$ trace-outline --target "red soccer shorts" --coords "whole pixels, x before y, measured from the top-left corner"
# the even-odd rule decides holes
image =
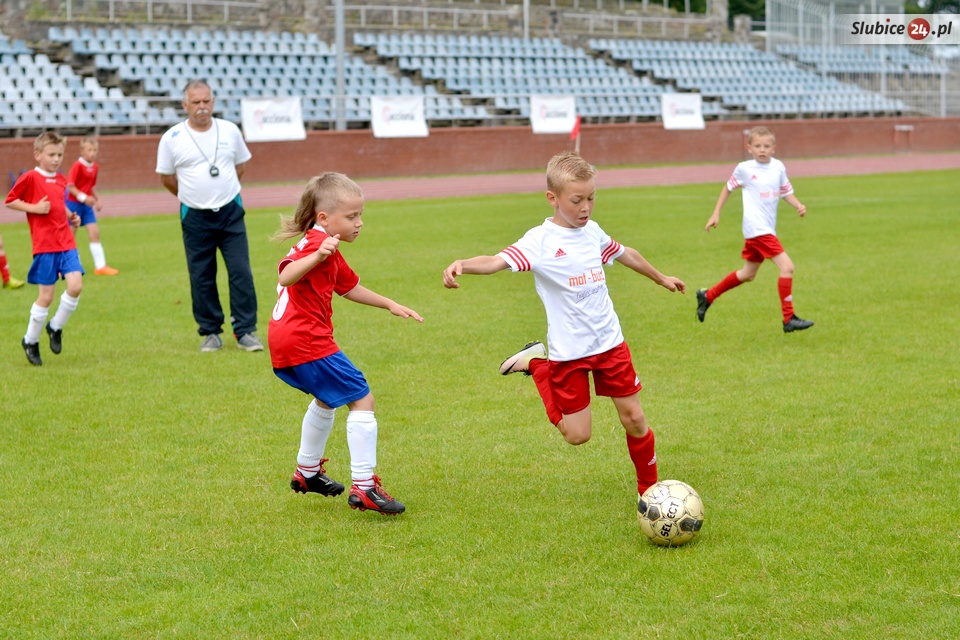
[[[589,372],[593,373],[595,391],[597,396],[613,397],[626,397],[638,392],[642,387],[633,365],[629,348],[625,341],[618,346],[604,353],[570,361],[550,361],[549,378],[556,407],[565,415],[573,414],[588,407],[590,403]]]
[[[772,234],[767,234],[747,239],[741,255],[743,259],[750,262],[761,263],[766,259],[770,259],[784,252],[784,249],[776,236]]]

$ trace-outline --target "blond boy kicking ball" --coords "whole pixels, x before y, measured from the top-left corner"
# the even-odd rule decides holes
[[[593,433],[588,373],[592,373],[596,395],[611,397],[626,433],[627,449],[636,471],[638,495],[658,480],[654,438],[638,399],[641,386],[607,288],[604,267],[619,262],[670,291],[685,292],[685,284],[678,278],[661,274],[639,252],[610,238],[592,218],[596,192],[594,167],[576,153],[566,152],[552,157],[547,168],[547,200],[554,214],[499,254],[455,261],[443,271],[443,283],[446,288],[459,288],[457,278],[463,274],[489,275],[506,269],[516,272],[531,270],[548,318],[547,350],[541,342],[532,342],[502,363],[500,374],[521,372],[532,376],[550,419],[568,443],[578,445],[587,442]]]
[[[792,290],[794,265],[775,234],[778,205],[781,198],[797,210],[800,217],[806,216],[806,208],[795,196],[783,163],[773,157],[776,142],[774,134],[767,127],[756,127],[749,132],[747,149],[753,159],[738,164],[730,178],[722,189],[712,214],[705,227],[706,231],[718,227],[721,210],[731,192],[738,188],[743,188],[743,218],[742,227],[745,243],[741,255],[745,262],[742,268],[730,273],[712,288],[697,290],[697,315],[700,322],[704,321],[707,310],[721,294],[742,284],[753,280],[765,259],[770,259],[779,269],[778,289],[783,317],[783,331],[787,333],[810,328],[815,323],[795,316]]]

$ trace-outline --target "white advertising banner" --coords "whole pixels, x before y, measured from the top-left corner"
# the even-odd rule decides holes
[[[576,124],[576,105],[574,96],[540,96],[530,95],[530,117],[533,134],[570,134]]]
[[[303,119],[300,97],[265,97],[263,98],[241,98],[241,108],[242,130],[246,141],[251,142],[302,140],[307,139]]]
[[[427,137],[429,134],[425,117],[424,96],[370,96],[371,120],[374,137],[379,138],[394,138]]]
[[[704,129],[705,125],[702,112],[702,98],[700,94],[688,93],[663,93],[661,97],[661,112],[664,129]]]

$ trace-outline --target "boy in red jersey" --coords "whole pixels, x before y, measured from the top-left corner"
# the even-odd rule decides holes
[[[279,264],[278,300],[269,325],[268,342],[275,374],[288,384],[314,396],[303,419],[297,468],[290,483],[293,490],[299,493],[314,492],[334,497],[344,491],[344,486],[325,475],[323,452],[334,422],[335,409],[346,404],[349,409],[346,426],[353,482],[347,502],[351,508],[393,515],[404,512],[405,506],[382,489],[379,477],[374,475],[378,427],[374,412],[374,398],[363,375],[338,348],[333,338],[331,301],[334,293],[354,302],[389,310],[393,315],[423,322],[423,318],[414,311],[361,286],[357,274],[349,267],[338,249],[340,242],[355,242],[361,230],[364,201],[361,189],[345,175],[329,171],[311,179],[302,195],[294,217],[283,219],[281,228],[274,236],[278,241],[304,235]]]
[[[89,248],[94,261],[96,275],[117,275],[119,271],[107,265],[100,237],[96,216],[102,209],[102,203],[96,191],[96,185],[99,169],[97,162],[99,147],[97,138],[92,135],[87,135],[80,140],[80,158],[72,165],[67,178],[67,190],[66,207],[80,217],[80,225],[87,229],[90,244]]]
[[[24,282],[11,277],[3,244],[2,236],[0,236],[0,279],[2,279],[2,288],[7,289],[18,289],[24,286]]]
[[[488,275],[508,269],[514,272],[531,271],[547,315],[549,358],[542,342],[532,342],[500,365],[501,375],[521,372],[532,376],[544,404],[548,418],[570,445],[587,443],[593,433],[589,377],[592,373],[596,395],[611,397],[626,435],[628,452],[636,472],[639,511],[646,510],[639,496],[658,480],[653,429],[649,427],[639,399],[641,386],[606,284],[604,268],[618,262],[672,292],[685,292],[685,284],[680,279],[660,273],[637,250],[622,245],[604,232],[592,218],[596,189],[594,168],[575,151],[554,155],[547,167],[547,201],[553,209],[553,216],[527,232],[521,239],[497,254],[455,261],[443,271],[444,287],[459,288],[458,277],[464,274]]]
[[[33,261],[27,276],[27,283],[39,285],[39,294],[31,309],[27,332],[21,342],[30,364],[42,365],[39,349],[39,338],[45,322],[51,350],[55,355],[61,352],[63,327],[78,305],[84,271],[79,260],[73,233],[70,226],[79,224],[79,217],[65,208],[66,179],[58,172],[63,159],[66,140],[57,133],[48,131],[40,134],[34,142],[34,156],[38,167],[21,175],[7,196],[6,204],[9,208],[26,213],[32,239]],[[54,318],[46,322],[55,291],[56,283],[59,278],[65,279],[67,285]]]
[[[741,256],[745,261],[743,268],[730,273],[712,288],[697,290],[697,314],[699,321],[703,322],[707,310],[721,294],[746,282],[752,282],[765,259],[770,259],[779,269],[778,290],[781,302],[784,332],[804,330],[813,326],[814,322],[799,318],[794,314],[792,288],[794,265],[775,235],[778,204],[781,198],[796,209],[800,217],[806,216],[806,207],[796,198],[782,162],[773,157],[775,150],[775,135],[767,127],[756,127],[749,132],[747,149],[753,159],[738,164],[730,178],[722,189],[714,210],[705,227],[708,232],[719,225],[720,212],[732,191],[738,188],[743,188],[743,216],[742,227],[745,243]]]

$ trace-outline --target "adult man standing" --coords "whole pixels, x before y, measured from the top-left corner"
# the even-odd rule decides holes
[[[198,333],[205,338],[200,346],[203,352],[218,351],[223,345],[220,335],[224,317],[217,286],[217,249],[221,251],[228,273],[232,329],[240,348],[249,351],[261,351],[264,347],[256,335],[257,302],[249,256],[249,250],[244,218],[245,213],[240,195],[240,180],[251,155],[235,123],[213,117],[215,97],[206,81],[195,79],[188,82],[184,89],[182,105],[188,118],[166,131],[159,144],[156,170],[164,187],[179,199],[182,232],[191,286],[193,314],[199,326]]]

